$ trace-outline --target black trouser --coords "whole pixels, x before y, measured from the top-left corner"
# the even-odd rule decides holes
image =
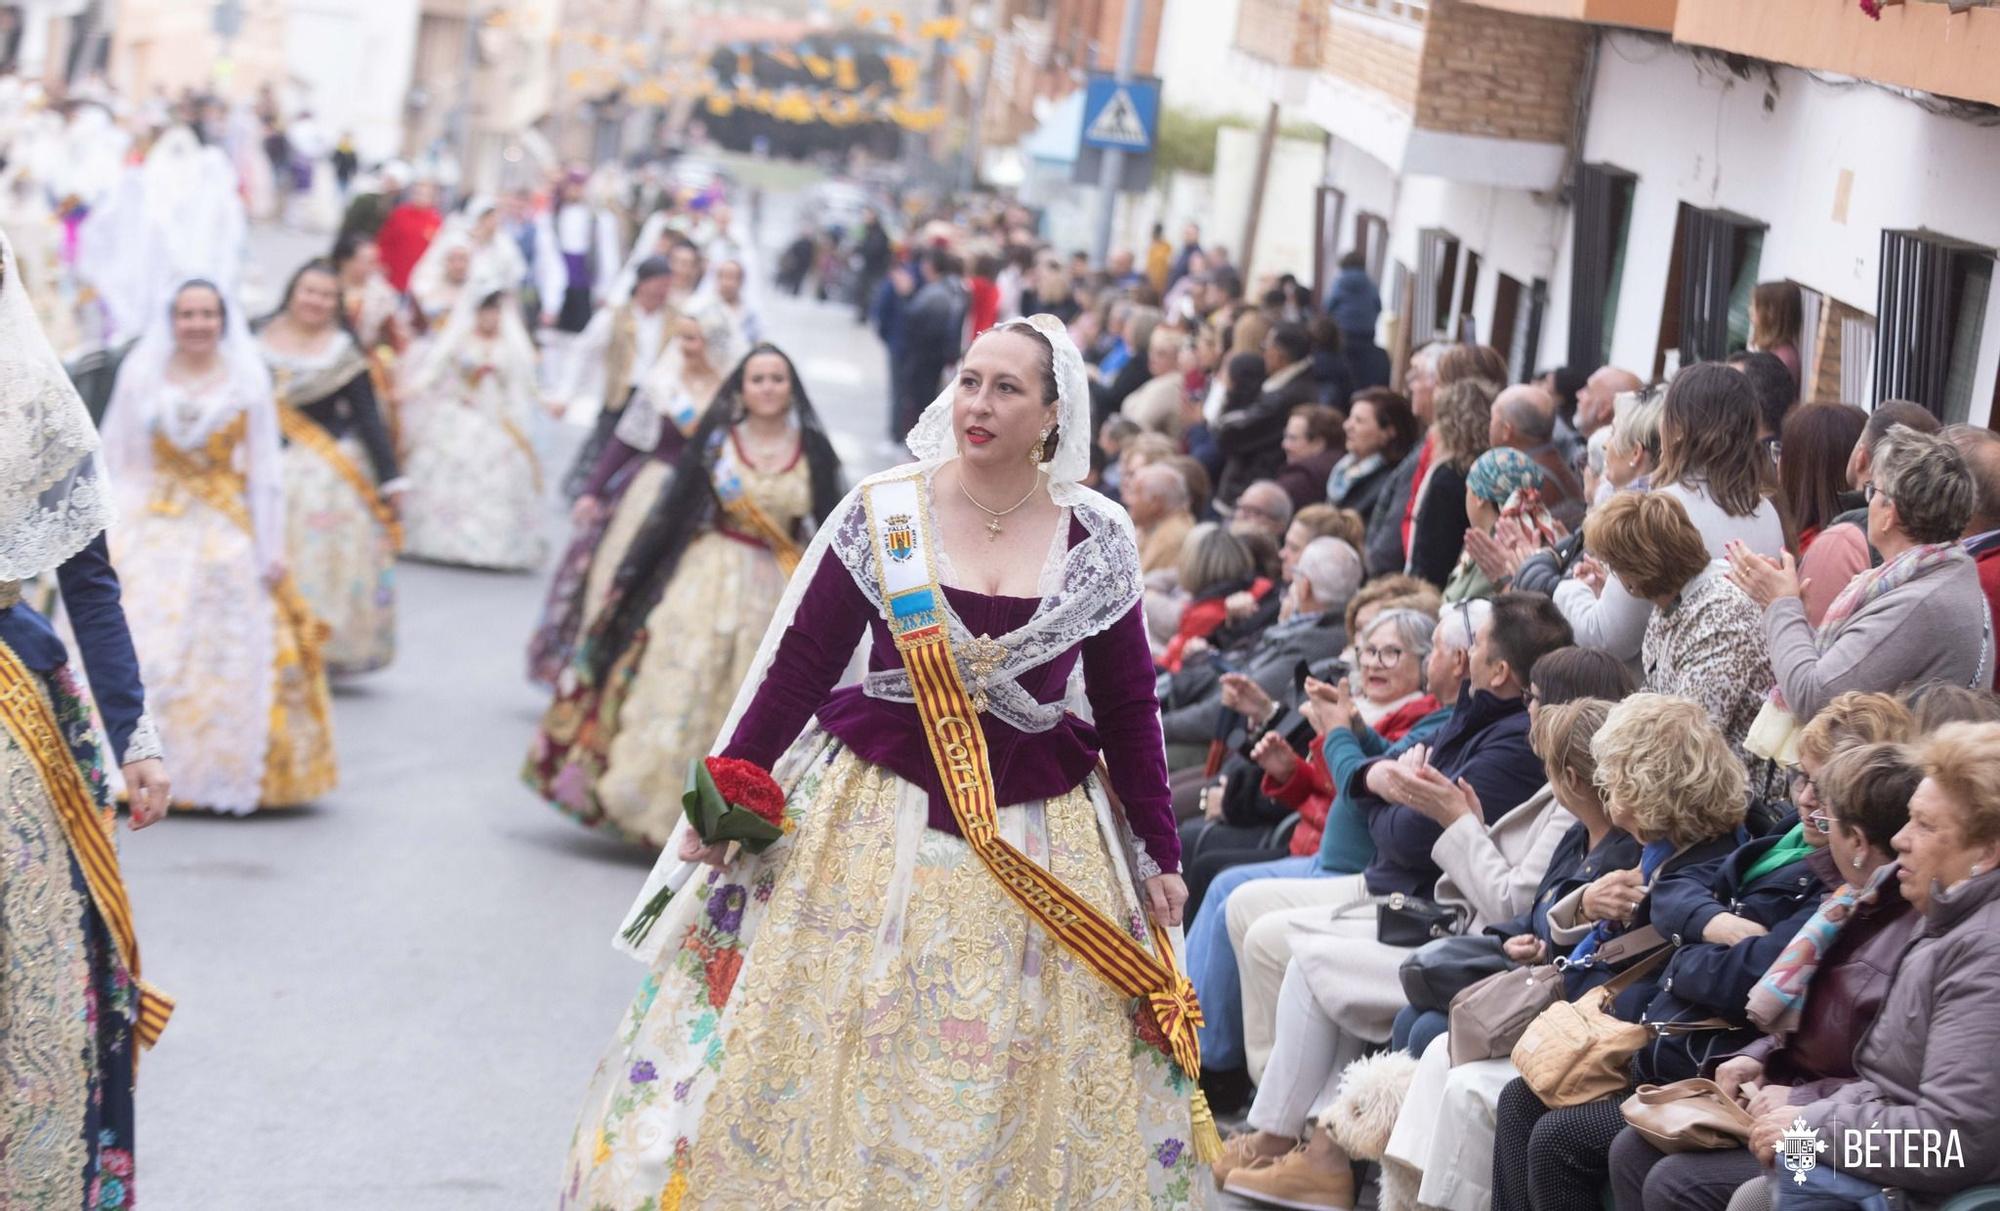
[[[1747,1148],[1662,1154],[1629,1126],[1615,1139],[1609,1154],[1616,1211],[1725,1211],[1733,1194],[1745,1182],[1762,1176],[1764,1170]]]
[[[1550,1110],[1519,1076],[1504,1088],[1497,1103],[1491,1211],[1602,1211],[1601,1195],[1607,1179],[1608,1149],[1626,1125],[1619,1109],[1629,1092],[1564,1109]]]

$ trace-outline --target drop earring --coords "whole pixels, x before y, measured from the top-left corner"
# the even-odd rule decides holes
[[[1036,442],[1031,448],[1028,455],[1028,461],[1033,465],[1039,465],[1045,458],[1046,443],[1054,427],[1049,427],[1041,430]]]

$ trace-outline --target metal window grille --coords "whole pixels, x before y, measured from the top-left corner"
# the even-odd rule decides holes
[[[1429,0],[1332,0],[1333,7],[1374,15],[1415,24],[1423,24],[1429,7]]]
[[[1907,399],[1922,405],[1948,423],[1965,420],[1969,408],[1972,374],[1995,257],[1994,250],[1929,232],[1885,229],[1882,236],[1877,308],[1877,337],[1874,376],[1875,399]]]
[[[1413,340],[1418,343],[1455,338],[1453,314],[1460,278],[1460,245],[1457,239],[1441,229],[1425,229],[1419,233],[1419,263],[1416,271],[1413,325]]]
[[[1636,181],[1635,174],[1607,165],[1583,165],[1578,172],[1575,189],[1568,364],[1588,370],[1610,362],[1612,328]]]
[[[1722,359],[1732,352],[1732,329],[1745,327],[1745,319],[1732,316],[1732,311],[1747,308],[1748,289],[1754,284],[1765,224],[1728,211],[1697,209],[1683,205],[1682,216],[1680,323],[1680,364]]]

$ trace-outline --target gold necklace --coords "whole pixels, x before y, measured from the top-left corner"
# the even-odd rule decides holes
[[[979,509],[988,514],[986,526],[989,542],[995,541],[1002,534],[1002,527],[999,519],[1017,510],[1030,501],[1041,488],[1041,473],[1038,469],[1036,476],[1036,480],[1029,492],[1013,505],[1003,510],[995,510],[986,506],[975,498],[966,486],[961,474],[957,481],[963,495]]]

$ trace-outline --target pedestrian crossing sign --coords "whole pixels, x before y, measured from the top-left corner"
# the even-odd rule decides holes
[[[1096,75],[1088,79],[1081,140],[1084,146],[1143,154],[1153,150],[1157,129],[1160,85],[1156,79],[1130,78],[1121,81],[1110,75]]]

